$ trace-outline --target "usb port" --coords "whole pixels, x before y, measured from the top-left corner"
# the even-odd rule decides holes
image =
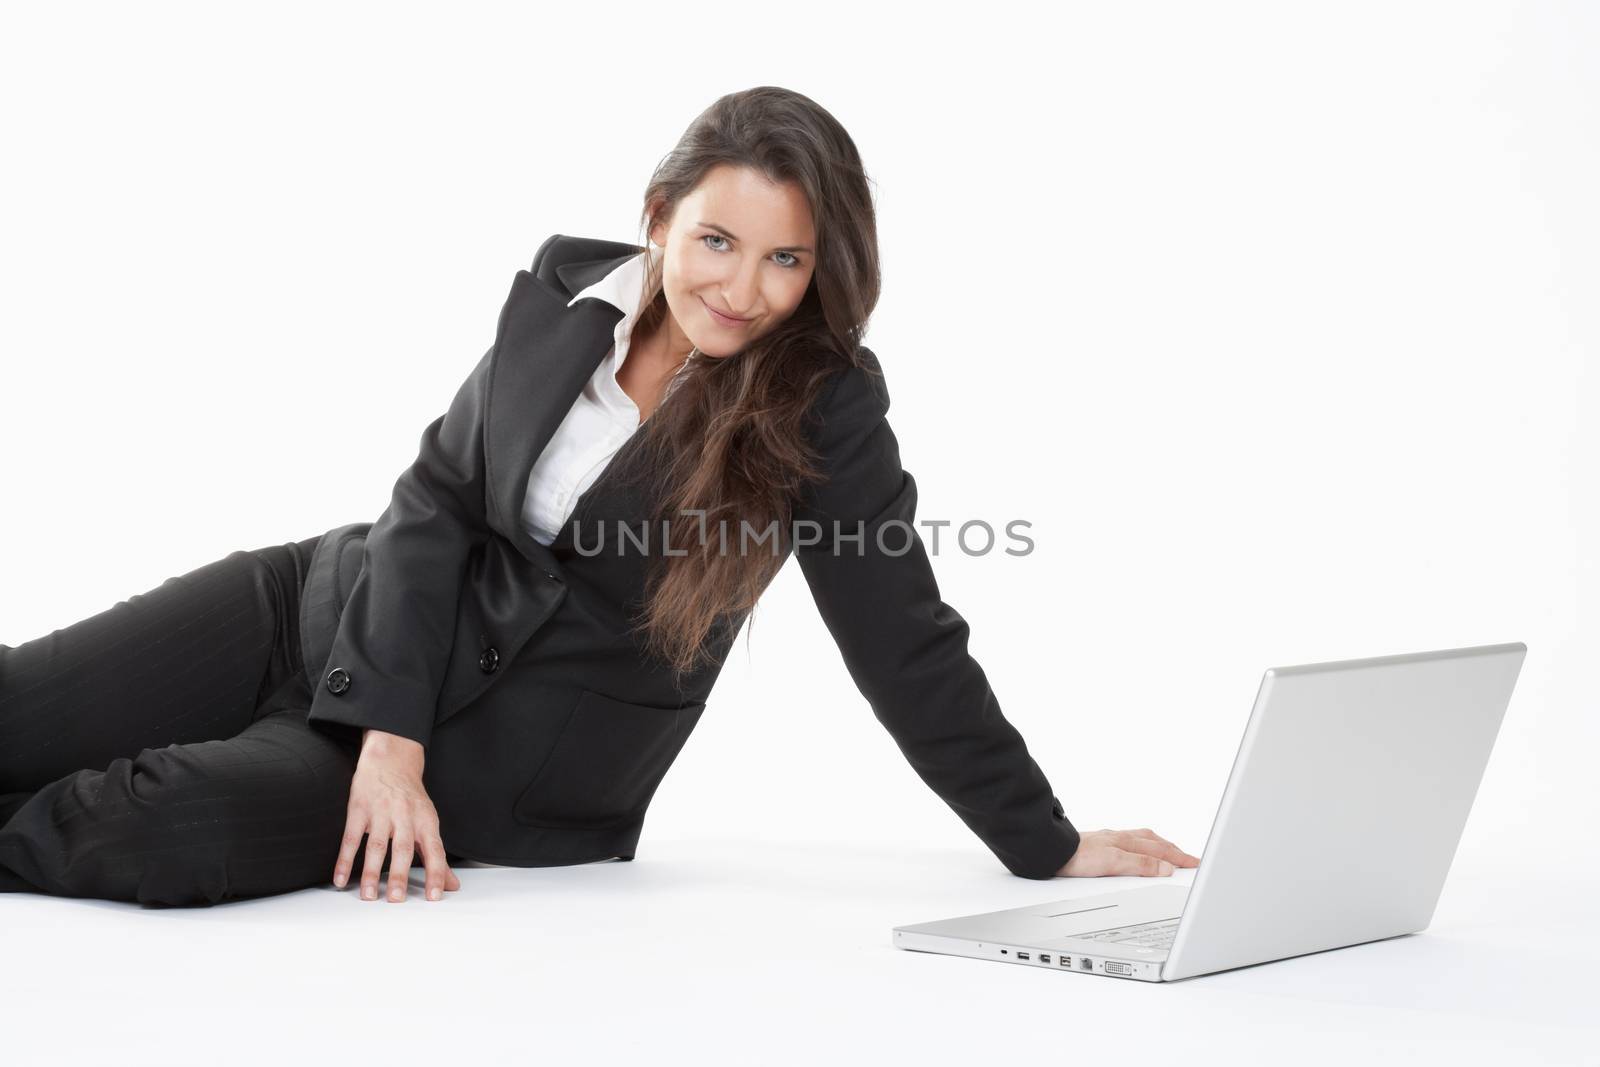
[[[1051,964],[1051,956],[1048,954],[1041,954],[1039,958],[1040,962],[1044,964]]]
[[[1071,957],[1061,956],[1059,959],[1059,966],[1069,968],[1072,966],[1072,961]]]
[[[1016,953],[1018,959],[1025,960],[1030,960],[1030,953],[1020,951]]]

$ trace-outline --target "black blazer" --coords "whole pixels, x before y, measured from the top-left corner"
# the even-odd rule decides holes
[[[714,669],[695,678],[686,693],[615,632],[616,593],[638,583],[607,555],[586,558],[533,540],[519,519],[531,468],[607,351],[622,313],[598,298],[566,306],[573,296],[643,249],[630,244],[554,235],[514,280],[492,344],[443,414],[423,431],[418,459],[397,479],[390,504],[375,522],[340,526],[324,535],[309,567],[300,617],[302,652],[314,694],[308,720],[323,730],[372,728],[412,738],[428,747],[425,777],[450,852],[500,864],[543,865],[632,856],[650,798],[696,722],[734,636],[717,636]],[[843,368],[824,390],[807,424],[828,480],[798,502],[794,518],[852,535],[862,519],[866,536],[835,551],[830,538],[792,550],[853,680],[917,773],[1016,876],[1049,879],[1074,854],[1080,838],[1018,732],[1004,717],[982,669],[967,651],[968,623],[942,599],[920,537],[901,556],[878,551],[875,530],[891,520],[915,523],[916,483],[900,464],[881,365],[863,346],[865,368]],[[602,477],[577,509],[637,517],[640,499]],[[891,553],[904,543],[903,530],[883,537]]]

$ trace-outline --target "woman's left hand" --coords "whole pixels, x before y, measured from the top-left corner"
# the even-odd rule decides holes
[[[1142,876],[1170,876],[1176,867],[1196,867],[1200,860],[1146,828],[1126,831],[1103,830],[1081,833],[1079,848],[1056,875],[1065,877]]]

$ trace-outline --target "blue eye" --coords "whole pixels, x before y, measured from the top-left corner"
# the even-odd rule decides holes
[[[801,262],[793,253],[785,252],[780,252],[776,255],[786,256],[792,261],[778,264],[785,269],[796,269],[801,266]],[[705,242],[716,241],[724,241],[728,239],[721,235],[712,233],[702,236],[701,240]],[[714,251],[726,251],[721,247],[708,244],[705,246]]]

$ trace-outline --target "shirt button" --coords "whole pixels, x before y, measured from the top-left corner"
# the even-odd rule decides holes
[[[329,691],[336,695],[342,694],[348,690],[352,681],[348,671],[341,667],[335,667],[328,674],[326,678],[326,684]]]

